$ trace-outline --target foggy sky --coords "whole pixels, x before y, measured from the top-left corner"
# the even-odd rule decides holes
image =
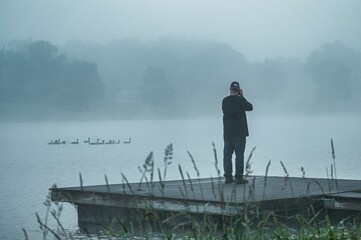
[[[0,0],[0,44],[4,45],[13,40],[46,40],[62,45],[69,40],[78,40],[105,44],[117,39],[136,38],[145,41],[151,41],[163,37],[179,37],[188,39],[220,41],[228,43],[243,54],[251,61],[260,61],[266,58],[305,58],[314,50],[328,42],[341,41],[356,50],[361,51],[361,0],[263,0],[259,1],[249,0],[146,0],[142,1],[130,0],[94,0],[90,1],[86,0]]]

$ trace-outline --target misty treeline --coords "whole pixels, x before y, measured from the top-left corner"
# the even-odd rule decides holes
[[[340,42],[328,43],[312,52],[305,61],[290,59],[268,59],[253,63],[249,61],[240,53],[227,44],[223,43],[167,38],[151,42],[144,42],[133,39],[119,40],[106,45],[74,41],[70,41],[61,49],[48,41],[18,42],[3,48],[0,53],[0,87],[0,100],[3,106],[16,103],[39,105],[69,111],[91,111],[108,116],[117,117],[145,117],[149,116],[182,117],[216,116],[221,114],[221,99],[229,93],[229,82],[236,80],[240,82],[246,96],[254,105],[257,112],[272,113],[336,113],[341,112],[360,113],[361,99],[361,53],[356,51]]]
[[[296,113],[355,112],[361,112],[361,95],[359,91],[361,84],[361,53],[356,51],[340,42],[328,43],[310,53],[308,58],[303,61],[291,59],[268,59],[258,62],[250,62],[242,54],[226,43],[200,41],[177,38],[164,38],[151,42],[144,42],[132,39],[127,39],[113,42],[107,45],[101,45],[76,41],[68,42],[65,46],[65,51],[74,58],[95,62],[99,65],[99,73],[105,84],[107,101],[132,106],[139,106],[136,111],[147,109],[151,112],[173,115],[191,116],[208,115],[221,115],[221,99],[228,94],[230,82],[236,80],[240,82],[246,97],[253,103],[257,112],[277,113],[281,112]],[[122,111],[120,107],[116,111]]]
[[[97,71],[97,67],[95,63],[84,61],[69,60],[65,53],[61,53],[57,47],[49,42],[45,41],[36,41],[32,42],[19,42],[13,44],[13,48],[7,49],[4,46],[0,53],[0,72],[1,82],[0,101],[3,103],[22,104],[47,106],[60,109],[86,109],[90,103],[96,102],[102,99],[104,95],[104,85]]]

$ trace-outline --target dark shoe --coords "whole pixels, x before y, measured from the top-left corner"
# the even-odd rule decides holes
[[[229,184],[234,182],[234,181],[233,177],[226,177],[225,182],[225,184]]]
[[[236,178],[235,183],[238,184],[246,184],[250,182],[242,177],[240,178]]]

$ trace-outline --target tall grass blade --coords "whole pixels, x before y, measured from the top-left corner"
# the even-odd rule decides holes
[[[158,170],[158,174],[160,186],[160,190],[162,193],[163,196],[164,194],[165,183],[163,182],[161,172],[159,168],[156,170]]]
[[[178,167],[182,180],[182,181],[184,188],[187,199],[188,199],[188,193],[186,183],[182,169],[181,165],[178,165]]]
[[[265,197],[265,193],[267,185],[267,181],[269,168],[271,163],[271,160],[269,160],[268,164],[267,164],[264,178],[264,182],[263,195],[263,200]]]
[[[202,185],[199,178],[200,178],[200,174],[199,169],[198,169],[195,161],[193,157],[189,151],[187,151],[187,153],[190,158],[193,165],[194,170],[195,169],[198,180],[198,183],[200,188],[202,199],[204,199],[204,197]]]
[[[280,162],[282,167],[286,175],[285,178],[288,179],[289,175],[289,174],[285,166],[281,160]]]
[[[167,170],[168,166],[173,162],[171,161],[173,158],[173,145],[172,143],[170,144],[166,147],[163,162],[164,160],[164,167],[163,178],[165,182]]]
[[[107,191],[108,192],[110,192],[110,188],[107,175],[105,173],[104,175],[105,180]]]
[[[84,190],[83,185],[83,180],[81,172],[79,172],[79,178],[81,191],[83,191]]]
[[[245,167],[245,173],[246,173],[245,175],[246,177],[253,173],[253,171],[251,169],[251,159],[253,155],[253,153],[256,149],[256,147],[253,147],[247,159]]]
[[[52,211],[51,214],[56,221],[58,225],[61,229],[63,231],[65,231],[65,229],[61,223],[58,216],[57,216],[55,211]]]
[[[187,153],[190,158],[194,168],[196,172],[198,178],[200,175],[200,174],[195,161],[193,157],[189,151],[187,151]]]
[[[214,163],[217,172],[217,176],[219,177],[221,176],[221,172],[218,166],[218,160],[217,153],[216,149],[215,144],[216,143],[212,142],[213,149],[215,161],[215,165]]]
[[[134,194],[134,192],[130,184],[127,179],[123,173],[121,173],[122,177],[126,183],[128,187],[128,189],[132,192],[130,193]]]
[[[27,232],[24,228],[22,228],[23,234],[24,232],[25,240],[29,240],[29,238]]]
[[[40,217],[39,216],[37,212],[36,214],[37,220],[41,228],[41,229],[45,229],[53,234],[56,239],[61,240],[61,237],[54,231],[41,221]],[[46,235],[44,235],[45,240],[46,239]],[[44,230],[43,231],[44,233]]]
[[[215,189],[216,189],[215,186],[214,182],[213,177],[210,178],[211,182],[211,184],[212,192],[215,200],[217,197],[217,195]]]
[[[302,165],[301,170],[302,174],[302,178],[305,178],[305,174],[306,174],[304,167]]]
[[[148,189],[149,189],[149,182],[147,177],[147,173],[151,172],[150,173],[151,181],[153,177],[154,160],[153,159],[153,152],[150,152],[147,157],[142,167],[138,166],[138,168],[142,175],[141,174],[141,178],[138,184],[138,188],[141,189],[141,184],[142,186],[143,179],[145,179]]]
[[[334,168],[335,177],[335,181],[337,192],[338,190],[338,183],[337,181],[338,177],[337,179],[336,164],[336,159],[334,145],[333,140],[331,137],[331,142],[332,156]]]
[[[188,179],[191,189],[191,190],[193,193],[194,195],[194,192],[193,183],[191,178],[188,172],[186,172]]]

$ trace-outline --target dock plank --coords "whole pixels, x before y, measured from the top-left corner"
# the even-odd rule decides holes
[[[270,176],[248,176],[249,183],[240,185],[234,184],[225,184],[223,177],[211,178],[174,180],[148,183],[129,183],[61,188],[51,188],[51,199],[56,202],[68,202],[78,206],[78,227],[89,230],[89,226],[93,226],[98,229],[98,223],[106,224],[112,219],[118,219],[122,221],[135,215],[142,216],[151,209],[168,213],[168,217],[177,212],[183,212],[189,214],[207,214],[215,217],[220,216],[232,217],[237,216],[254,203],[262,213],[272,212],[280,216],[286,217],[299,213],[307,213],[311,206],[314,212],[320,211],[324,209],[333,210],[361,211],[361,180],[332,179],[284,177]]]
[[[51,189],[52,191],[71,192],[75,191],[100,193],[123,194],[151,197],[157,197],[181,200],[185,198],[188,200],[213,201],[218,202],[222,200],[221,197],[225,197],[226,201],[237,203],[252,199],[258,201],[284,199],[288,198],[303,197],[330,194],[353,192],[361,191],[361,180],[341,180],[333,181],[327,179],[307,178],[286,178],[278,177],[250,176],[248,184],[224,184],[224,178],[215,178],[193,179],[189,181],[176,180],[163,182],[164,186],[159,182],[155,182],[147,184],[143,183],[118,184],[104,185]]]

